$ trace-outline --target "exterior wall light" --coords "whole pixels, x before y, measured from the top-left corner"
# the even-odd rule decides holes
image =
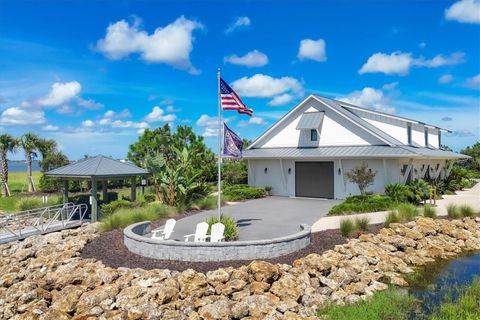
[[[341,175],[341,170],[342,169],[338,168],[338,175]]]
[[[268,170],[268,168],[265,168],[264,171],[265,174],[267,174]]]
[[[288,174],[291,174],[291,168],[288,168]]]

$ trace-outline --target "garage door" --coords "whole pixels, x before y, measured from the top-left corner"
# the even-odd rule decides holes
[[[295,192],[296,196],[301,197],[324,198],[334,198],[334,169],[333,162],[295,162]]]

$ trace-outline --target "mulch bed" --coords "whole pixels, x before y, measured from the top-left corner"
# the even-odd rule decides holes
[[[237,267],[249,264],[250,260],[211,262],[190,262],[166,260],[160,260],[139,256],[129,251],[124,244],[123,239],[123,230],[116,229],[111,231],[102,233],[83,248],[81,255],[84,258],[93,258],[101,261],[107,266],[115,268],[121,267],[149,269],[167,269],[181,271],[191,268],[200,272],[205,272],[230,266]],[[294,260],[304,257],[309,254],[314,253],[320,254],[329,249],[333,249],[335,245],[346,243],[347,239],[343,237],[338,229],[334,230],[329,230],[313,233],[311,244],[303,249],[287,255],[272,259],[263,259],[273,263],[292,264]],[[383,226],[383,224],[370,225],[369,233],[377,233]],[[162,225],[164,221],[160,220],[153,225]]]

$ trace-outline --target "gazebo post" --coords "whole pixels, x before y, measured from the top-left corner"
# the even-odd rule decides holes
[[[136,179],[137,178],[133,177],[131,179],[131,202],[136,201]]]
[[[107,184],[107,180],[103,180],[102,183],[102,197],[103,203],[107,203],[108,201],[108,197]]]
[[[63,204],[69,203],[68,202],[68,180],[63,180]]]
[[[91,196],[91,216],[92,222],[97,222],[97,181],[94,179],[92,179]]]

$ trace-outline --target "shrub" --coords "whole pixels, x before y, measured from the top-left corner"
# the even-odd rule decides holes
[[[426,204],[423,209],[423,216],[435,219],[437,217],[436,210],[434,207],[428,204]]]
[[[348,237],[355,231],[355,227],[353,221],[350,219],[342,219],[340,222],[340,229],[342,236],[347,237]]]
[[[429,199],[431,191],[431,187],[430,186],[426,181],[419,179],[420,180],[415,180],[411,182],[408,186],[412,194],[410,200],[414,203],[418,203],[427,199]]]
[[[369,224],[370,222],[368,218],[367,217],[363,217],[361,218],[356,218],[355,221],[355,226],[357,230],[366,231],[368,231]]]
[[[341,203],[332,207],[329,211],[328,215],[341,215],[358,213],[371,212],[384,211],[389,209],[395,204],[390,197],[382,195],[361,195],[349,197]]]
[[[211,226],[216,223],[220,222],[220,223],[224,224],[225,228],[224,233],[225,241],[230,241],[235,240],[238,236],[238,226],[234,218],[222,214],[219,219],[218,217],[214,216],[210,217],[205,220],[205,222],[207,222],[209,226],[208,233],[212,232],[211,231]]]
[[[248,173],[247,164],[245,160],[227,159],[229,160],[225,160],[222,166],[222,177],[225,182],[230,185],[239,184],[244,184],[248,182]]]
[[[135,204],[131,202],[123,199],[119,200],[113,201],[112,202],[104,204],[101,205],[101,211],[102,215],[107,216],[112,214],[116,211],[121,208],[133,208]]]
[[[398,215],[399,220],[402,222],[407,222],[412,220],[416,217],[417,217],[419,213],[417,208],[414,205],[406,203],[401,203],[403,204],[399,204],[396,208],[396,211]]]
[[[47,205],[42,203],[41,199],[34,197],[24,197],[26,198],[22,198],[17,204],[17,207],[18,211],[22,211],[29,210],[33,209],[40,208]]]
[[[144,200],[148,203],[154,202],[156,201],[156,197],[155,194],[149,193],[143,195]]]
[[[467,205],[461,205],[458,209],[461,216],[464,217],[471,217],[475,215],[475,211],[474,210],[471,206]]]
[[[102,217],[100,224],[100,231],[109,231],[114,229],[123,228],[134,223],[145,221],[151,221],[159,219],[165,217],[173,215],[176,212],[173,208],[160,204],[153,203],[142,207],[132,208],[121,208],[116,211],[112,214],[107,216]]]
[[[385,227],[389,227],[391,223],[397,223],[399,222],[399,218],[395,211],[391,211],[387,216],[385,221],[384,224]]]
[[[251,187],[247,185],[235,185],[231,186],[226,186],[223,191],[223,194],[227,200],[232,201],[238,201],[247,199],[251,199],[262,198],[266,196],[266,191],[262,188],[257,188]]]
[[[461,217],[458,206],[457,206],[453,204],[449,204],[448,206],[447,204],[447,213],[450,218],[457,219]]]
[[[413,194],[409,187],[403,184],[397,183],[391,183],[393,184],[389,184],[385,185],[385,194],[391,198],[393,200],[399,202],[406,202],[410,199],[412,198]]]
[[[205,210],[216,209],[218,204],[218,200],[217,196],[208,196],[201,199],[195,200],[189,207],[189,209]],[[221,205],[225,204],[225,201],[222,196],[221,201]]]

